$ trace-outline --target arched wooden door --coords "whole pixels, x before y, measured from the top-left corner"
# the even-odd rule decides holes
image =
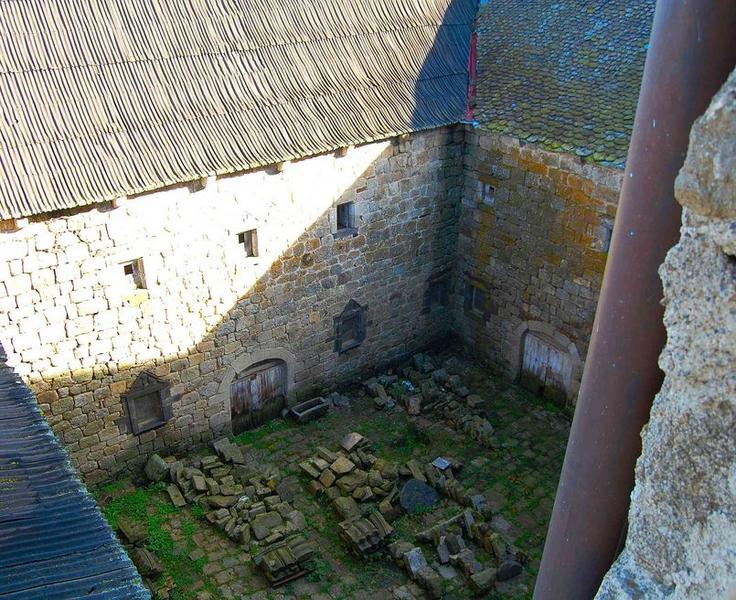
[[[240,375],[238,379],[231,384],[231,415],[233,432],[237,434],[243,431],[256,428],[270,420],[279,416],[286,404],[287,382],[287,374],[285,361],[280,360],[272,360],[255,364]]]
[[[560,348],[551,340],[542,334],[527,333],[524,338],[521,377],[522,384],[528,389],[560,404],[564,404],[572,378],[572,362],[568,352]]]

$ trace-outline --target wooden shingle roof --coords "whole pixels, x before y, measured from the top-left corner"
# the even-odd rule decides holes
[[[90,0],[0,0],[0,191],[0,220],[90,204],[210,175],[239,171],[415,130],[456,122],[462,118],[466,105],[468,51],[477,0]]]

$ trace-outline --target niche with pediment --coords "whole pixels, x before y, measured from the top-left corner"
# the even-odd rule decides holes
[[[120,429],[137,435],[163,426],[172,416],[171,406],[173,399],[170,394],[170,384],[164,380],[147,371],[143,371],[137,377],[130,389],[122,396],[122,400],[125,414],[119,422]]]

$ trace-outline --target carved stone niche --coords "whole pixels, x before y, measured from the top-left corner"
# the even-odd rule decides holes
[[[121,431],[137,435],[165,425],[172,417],[172,403],[175,398],[170,395],[170,386],[168,382],[147,371],[143,371],[136,378],[130,389],[121,397],[125,414],[118,422]]]

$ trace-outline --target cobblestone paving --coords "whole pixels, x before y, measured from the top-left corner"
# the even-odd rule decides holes
[[[317,445],[336,447],[344,434],[355,430],[370,438],[376,455],[401,462],[414,457],[426,463],[439,455],[450,455],[466,463],[459,480],[465,485],[484,492],[495,513],[493,524],[530,557],[530,562],[522,575],[497,587],[491,598],[530,598],[537,572],[570,424],[562,413],[519,388],[496,381],[484,367],[466,364],[463,375],[467,386],[486,400],[486,416],[496,429],[498,449],[486,450],[432,416],[409,417],[400,407],[388,413],[375,411],[370,400],[353,397],[351,408],[333,409],[322,419],[303,426],[276,421],[241,438],[256,461],[277,465],[282,473],[300,483],[292,505],[306,515],[308,537],[317,542],[322,558],[316,562],[317,568],[310,576],[275,589],[254,569],[247,550],[235,544],[205,522],[197,508],[173,509],[160,489],[135,490],[129,482],[119,482],[97,490],[104,511],[114,526],[117,516],[127,512],[147,522],[150,536],[149,547],[163,562],[166,573],[152,584],[157,597],[177,599],[356,599],[387,600],[395,597],[394,590],[422,599],[424,595],[386,555],[366,563],[350,556],[337,535],[337,520],[329,505],[308,494],[296,464],[312,454]],[[401,517],[393,523],[400,537],[411,541],[413,534],[458,511],[458,506],[446,500],[439,509],[422,515]],[[470,589],[454,587],[447,599],[471,597]]]

